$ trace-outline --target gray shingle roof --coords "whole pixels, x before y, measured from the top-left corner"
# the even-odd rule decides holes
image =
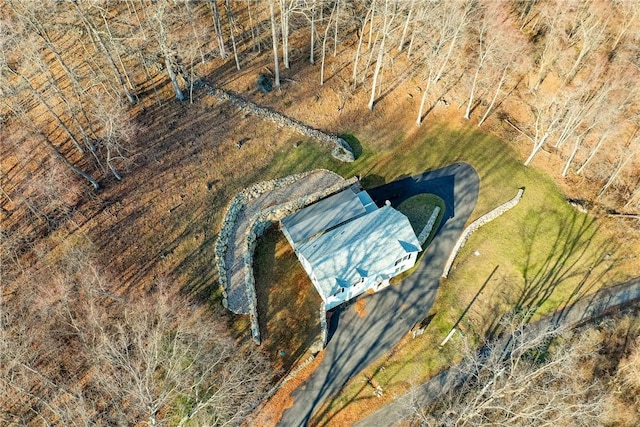
[[[390,206],[386,206],[348,222],[300,245],[296,249],[311,265],[321,291],[325,297],[333,294],[338,287],[351,285],[362,278],[377,274],[394,266],[395,261],[412,252],[419,252],[421,248],[407,217]]]
[[[296,245],[304,240],[330,228],[357,217],[364,215],[366,212],[362,199],[357,195],[360,190],[354,187],[351,187],[343,191],[313,204],[281,220],[282,226],[291,241]]]

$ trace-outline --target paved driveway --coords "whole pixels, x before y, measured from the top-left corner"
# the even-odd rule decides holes
[[[422,256],[419,266],[414,273],[400,284],[392,286],[379,293],[366,297],[365,317],[358,315],[352,306],[337,309],[331,319],[333,333],[325,350],[323,361],[311,377],[293,393],[294,403],[284,414],[279,426],[305,426],[322,403],[336,393],[351,378],[388,351],[418,322],[428,313],[435,299],[443,267],[450,252],[475,206],[477,200],[479,185],[478,175],[470,165],[463,163],[456,163],[450,166],[390,183],[370,191],[371,197],[391,200],[392,205],[396,205],[410,196],[424,192],[435,193],[445,200],[446,208],[442,224],[436,237]]]
[[[640,276],[621,284],[603,289],[591,295],[587,296],[568,307],[560,310],[528,326],[528,327],[543,330],[555,327],[573,328],[605,314],[625,304],[640,300]],[[410,394],[400,397],[389,403],[356,424],[357,427],[395,426],[414,414],[413,407],[423,408],[428,406],[445,393],[460,383],[456,369],[449,369],[444,371],[411,390]],[[508,337],[502,340],[507,341]]]

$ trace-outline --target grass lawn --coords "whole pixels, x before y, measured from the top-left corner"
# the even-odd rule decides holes
[[[622,247],[616,243],[618,236],[594,218],[578,212],[568,204],[556,183],[542,171],[524,166],[512,148],[496,137],[471,128],[453,128],[442,125],[434,125],[409,139],[400,134],[384,147],[376,147],[363,136],[359,142],[360,157],[352,164],[341,164],[328,157],[326,152],[314,144],[305,143],[293,150],[277,155],[268,168],[268,175],[283,175],[315,168],[331,169],[346,177],[359,175],[365,186],[373,186],[461,161],[471,164],[480,175],[480,194],[471,221],[515,196],[518,188],[525,187],[524,196],[518,206],[478,231],[472,236],[458,256],[448,279],[442,280],[436,302],[430,313],[434,316],[424,335],[416,339],[404,338],[391,353],[354,378],[335,399],[329,402],[331,418],[327,425],[340,425],[348,423],[385,402],[411,385],[430,377],[456,360],[455,337],[444,349],[437,346],[486,282],[488,282],[461,323],[461,329],[474,340],[498,331],[501,317],[509,311],[535,309],[535,317],[554,311],[560,306],[600,287],[631,277],[634,269]],[[382,398],[376,398],[365,377],[371,377],[386,391]],[[423,220],[412,201],[406,209],[418,224]],[[296,272],[286,272],[278,281],[285,282]]]
[[[425,249],[435,235],[435,232],[438,228],[445,211],[445,202],[438,196],[431,194],[420,194],[415,196],[411,197],[400,204],[397,209],[405,215],[409,220],[416,235],[419,235],[427,224],[436,207],[441,208],[435,221],[430,235],[423,245]]]

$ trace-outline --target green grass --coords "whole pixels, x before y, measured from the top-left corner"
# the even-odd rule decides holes
[[[445,202],[438,196],[431,194],[420,194],[415,196],[411,197],[400,204],[397,209],[405,215],[409,220],[416,235],[420,235],[437,206],[440,210],[438,216],[433,224],[432,233],[437,230],[440,222],[444,214],[445,206]],[[426,247],[431,239],[427,239]]]
[[[393,181],[400,178],[445,166],[457,161],[464,161],[475,167],[481,179],[480,194],[474,217],[479,216],[513,197],[519,188],[539,179],[542,174],[523,166],[512,148],[494,136],[470,128],[456,129],[449,128],[444,125],[434,125],[417,138],[405,139],[400,134],[388,145],[383,148],[373,148],[373,144],[363,138],[359,140],[361,155],[351,164],[341,163],[331,158],[328,150],[307,140],[297,148],[278,154],[265,172],[267,177],[281,176],[317,168],[324,168],[332,170],[347,178],[358,175],[366,188]],[[554,192],[558,191],[550,180]]]
[[[617,250],[613,234],[601,228],[598,221],[573,209],[551,177],[537,169],[524,167],[513,149],[498,138],[471,128],[454,129],[443,125],[435,125],[414,138],[406,139],[400,134],[386,146],[373,148],[373,144],[365,138],[359,140],[361,155],[352,164],[342,164],[331,159],[327,151],[309,142],[295,149],[279,155],[268,168],[268,174],[279,176],[316,168],[330,168],[345,177],[358,175],[366,188],[461,161],[471,164],[480,175],[480,187],[477,205],[469,221],[473,220],[514,197],[521,186],[525,188],[524,197],[516,207],[476,232],[459,254],[448,279],[441,281],[436,302],[430,313],[434,316],[424,335],[414,340],[403,340],[394,350],[393,355],[375,363],[367,370],[386,390],[402,392],[410,383],[418,382],[433,375],[456,359],[455,338],[442,350],[438,345],[485,283],[485,287],[461,322],[461,329],[475,341],[486,335],[498,332],[501,318],[507,312],[533,309],[538,317],[597,289],[604,284],[628,278],[625,274],[616,271],[617,261],[627,255]],[[336,410],[349,401],[362,401],[364,405],[377,405],[362,385],[361,377],[357,376],[330,405]],[[427,221],[419,214],[418,199],[403,208],[418,225]]]

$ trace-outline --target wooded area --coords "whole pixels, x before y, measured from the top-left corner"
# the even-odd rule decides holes
[[[198,1],[144,0],[60,1],[0,0],[0,335],[0,419],[3,423],[68,425],[135,423],[187,425],[200,419],[221,424],[242,418],[260,399],[271,379],[264,354],[231,339],[220,313],[207,311],[180,295],[160,278],[139,295],[116,291],[126,284],[112,282],[100,249],[91,242],[61,243],[60,230],[77,229],[84,207],[98,203],[96,194],[125,180],[139,159],[132,147],[145,128],[136,118],[155,106],[170,105],[175,110],[192,108],[204,79],[223,87],[245,68],[272,78],[277,91],[297,83],[316,87],[320,96],[335,97],[338,112],[355,97],[368,99],[362,115],[372,114],[401,83],[410,81],[416,89],[415,110],[407,111],[419,126],[429,126],[429,114],[445,107],[487,131],[518,136],[513,145],[528,147],[522,161],[529,166],[544,157],[546,166],[589,197],[586,204],[633,215],[640,209],[640,94],[640,3],[635,1],[487,0],[298,0]],[[293,67],[312,67],[318,78],[312,84],[285,78]],[[322,91],[336,74],[341,78],[340,90]]]
[[[475,426],[479,425],[530,426],[553,420],[554,425],[563,426],[617,425],[624,426],[636,425],[640,416],[638,409],[638,394],[640,383],[640,341],[636,338],[640,331],[636,306],[605,320],[600,319],[571,331],[561,328],[529,328],[516,316],[505,320],[501,326],[507,339],[495,339],[485,344],[480,352],[463,339],[460,344],[463,361],[454,368],[458,386],[454,387],[434,403],[426,408],[416,404],[412,394],[404,398],[413,415],[411,425],[432,426]]]
[[[500,118],[518,127],[532,147],[524,164],[530,164],[541,150],[551,150],[563,160],[561,175],[578,174],[601,183],[595,199],[614,192],[620,208],[635,209],[640,201],[640,192],[634,170],[639,135],[637,91],[638,66],[638,3],[625,1],[595,2],[514,1],[510,2],[455,1],[451,2],[377,0],[360,2],[283,0],[236,2],[129,1],[119,2],[36,2],[13,0],[3,2],[0,74],[3,122],[24,122],[24,137],[46,147],[53,158],[87,180],[96,190],[107,172],[120,180],[128,160],[126,146],[134,134],[127,107],[147,97],[165,103],[159,89],[169,81],[178,100],[190,98],[207,62],[219,67],[232,59],[237,70],[250,65],[253,58],[272,47],[273,69],[276,87],[280,87],[279,67],[290,68],[292,50],[296,53],[295,61],[320,62],[320,86],[325,82],[325,55],[347,55],[352,69],[351,93],[362,90],[370,93],[368,108],[372,110],[384,91],[393,90],[397,79],[414,77],[422,93],[415,121],[420,126],[428,112],[451,97],[458,99],[461,115],[481,126],[498,106]],[[8,174],[3,173],[5,191],[15,185]],[[20,145],[21,137],[13,135],[4,145]],[[303,39],[308,39],[307,55],[301,56]]]

